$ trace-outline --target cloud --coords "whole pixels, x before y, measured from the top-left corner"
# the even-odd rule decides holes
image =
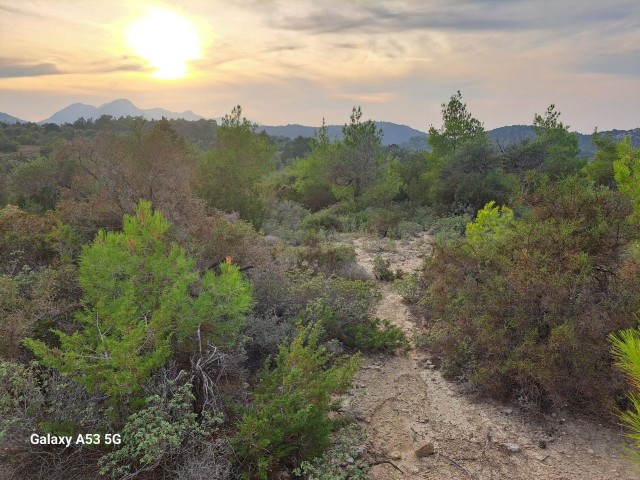
[[[29,64],[6,59],[0,59],[0,78],[8,78],[27,77],[62,74],[63,72],[59,70],[56,64],[48,62],[34,63]]]
[[[578,63],[576,67],[577,71],[581,72],[604,73],[602,74],[629,76],[634,77],[640,77],[640,62],[637,61],[640,57],[640,48],[625,52],[616,52],[605,55],[598,55],[584,60]]]
[[[540,3],[514,0],[507,2],[496,0],[467,0],[454,2],[392,2],[373,2],[366,5],[358,4],[350,7],[338,2],[326,2],[322,8],[304,11],[296,15],[286,13],[274,24],[279,28],[287,30],[306,31],[316,34],[360,31],[365,33],[400,32],[411,30],[441,30],[467,32],[546,30],[562,28],[578,31],[591,23],[607,21],[624,21],[640,14],[640,5],[636,2],[620,2],[616,3],[601,1],[584,2],[577,0],[553,3],[549,2],[542,9]]]

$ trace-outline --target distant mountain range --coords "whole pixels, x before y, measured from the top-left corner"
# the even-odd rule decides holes
[[[9,124],[22,123],[27,123],[27,122],[23,120],[8,114],[1,112],[0,113],[0,122]]]
[[[189,110],[184,112],[172,112],[168,110],[160,108],[146,109],[141,109],[132,104],[129,100],[123,99],[119,99],[97,107],[80,103],[73,104],[55,113],[50,117],[38,123],[41,124],[52,123],[57,124],[72,123],[81,118],[90,119],[97,119],[104,115],[109,115],[115,118],[130,116],[135,117],[141,116],[149,120],[157,120],[163,117],[170,119],[182,118],[186,120],[198,120],[202,118]]]
[[[38,124],[52,123],[59,124],[72,123],[81,118],[90,119],[96,119],[104,115],[109,115],[115,118],[130,116],[134,117],[141,116],[150,120],[156,120],[162,117],[173,119],[181,118],[194,121],[203,118],[189,110],[184,112],[173,112],[162,108],[140,109],[128,100],[120,99],[105,104],[99,107],[78,103],[69,106],[55,113]],[[383,131],[383,145],[389,145],[396,144],[411,150],[430,150],[427,139],[427,133],[410,127],[389,122],[381,122],[375,121],[376,126]],[[504,147],[535,136],[532,127],[527,125],[513,125],[498,128],[488,131],[489,136],[500,146]],[[299,136],[312,137],[320,128],[293,124],[282,126],[259,125],[258,131],[265,131],[268,135],[295,138]],[[601,133],[610,135],[616,140],[622,140],[625,136],[630,135],[634,146],[640,145],[640,128],[629,130],[613,130]],[[579,147],[582,155],[592,158],[595,154],[596,148],[591,141],[591,135],[578,133]],[[331,139],[342,139],[342,125],[327,125],[328,133]],[[25,121],[13,116],[0,112],[0,122],[9,123],[26,123]]]

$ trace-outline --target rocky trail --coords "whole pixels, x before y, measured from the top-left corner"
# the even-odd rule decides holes
[[[509,480],[540,479],[632,480],[640,477],[620,456],[624,438],[618,429],[571,416],[560,411],[543,417],[532,417],[520,411],[516,405],[503,405],[463,393],[458,385],[445,380],[431,361],[427,351],[412,347],[409,351],[393,355],[369,356],[357,376],[350,400],[368,436],[367,454],[372,465],[370,476],[373,480],[414,479],[505,479]],[[391,261],[392,271],[399,267],[406,272],[416,271],[430,250],[430,237],[425,234],[410,241],[389,242],[384,240],[360,238],[350,240],[356,249],[359,263],[371,274],[375,255],[380,254]],[[382,297],[377,313],[378,317],[387,319],[404,329],[410,338],[414,338],[418,328],[401,296],[393,292],[388,283],[381,283]]]

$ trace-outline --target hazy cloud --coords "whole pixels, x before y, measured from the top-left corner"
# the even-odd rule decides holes
[[[0,59],[0,78],[8,78],[27,77],[49,75],[56,75],[62,73],[54,63],[45,62],[34,64],[23,63],[8,59]]]

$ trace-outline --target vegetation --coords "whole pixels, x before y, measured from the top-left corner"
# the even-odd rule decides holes
[[[382,280],[388,281],[424,321],[426,346],[446,375],[493,397],[516,400],[524,408],[543,410],[559,405],[604,416],[619,409],[635,443],[638,439],[638,316],[640,302],[640,148],[594,133],[597,152],[591,162],[579,156],[578,142],[553,105],[534,118],[525,140],[496,146],[457,92],[442,106],[442,126],[429,128],[429,149],[383,146],[381,131],[354,106],[340,140],[331,140],[326,125],[312,138],[270,138],[236,108],[220,122],[104,118],[64,125],[0,125],[0,432],[3,462],[15,478],[33,478],[45,470],[51,478],[272,478],[285,471],[310,478],[365,478],[368,465],[356,447],[365,441],[333,407],[348,388],[364,354],[386,354],[409,347],[402,329],[375,315]],[[418,273],[393,272],[382,251],[373,260],[373,280],[344,239],[354,235],[378,236],[398,248],[423,231],[435,234],[434,250]],[[89,445],[57,451],[23,442],[33,432],[44,435],[121,434],[120,445]]]

